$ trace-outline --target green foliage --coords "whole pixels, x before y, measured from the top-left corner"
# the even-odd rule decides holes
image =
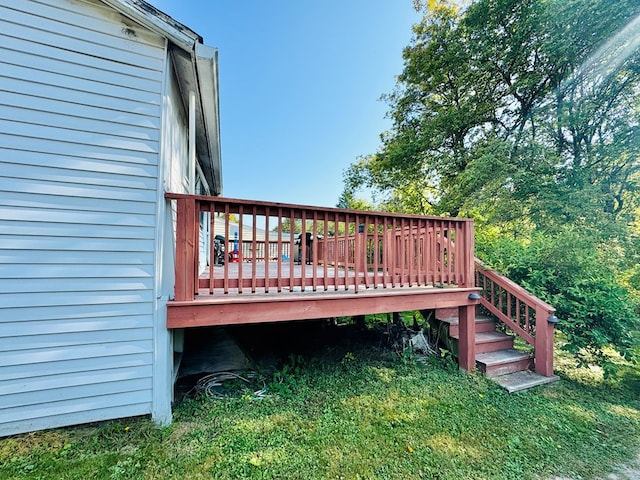
[[[345,173],[345,185],[352,193],[362,186],[372,190],[380,208],[414,213],[470,216],[476,220],[480,258],[520,263],[519,268],[503,270],[524,282],[558,309],[572,350],[580,361],[605,362],[601,349],[610,344],[627,356],[629,349],[629,333],[636,325],[632,309],[640,291],[638,220],[640,209],[640,64],[640,3],[633,0],[476,0],[463,9],[451,1],[414,1],[425,17],[414,28],[414,38],[404,51],[404,67],[394,91],[386,96],[393,128],[381,135],[381,145],[376,153],[359,158]],[[499,251],[522,248],[521,253]]]
[[[425,13],[423,21],[414,27],[415,38],[404,52],[405,65],[395,91],[386,96],[394,129],[381,135],[382,145],[377,153],[361,158],[345,172],[345,184],[352,190],[363,185],[377,192],[381,204],[391,203],[409,212],[455,214],[478,205],[501,203],[496,220],[508,220],[504,214],[529,215],[544,228],[587,215],[600,225],[632,213],[636,206],[640,166],[635,160],[640,150],[638,94],[640,75],[640,48],[633,41],[622,53],[618,46],[625,39],[614,36],[640,12],[637,2],[625,1],[614,4],[606,0],[542,1],[504,0],[476,0],[465,11],[448,2],[430,2],[422,7]]]
[[[371,211],[375,209],[374,205],[370,202],[366,200],[359,198],[355,196],[353,191],[348,188],[345,188],[342,193],[336,205],[337,208],[345,209],[350,210]]]
[[[486,250],[490,262],[509,277],[555,307],[557,316],[562,320],[558,326],[568,341],[563,348],[573,354],[581,366],[595,363],[603,366],[606,376],[617,372],[618,363],[608,354],[611,348],[629,361],[639,361],[634,345],[633,333],[640,329],[637,313],[638,304],[628,290],[617,281],[615,273],[615,258],[619,253],[612,247],[571,227],[567,227],[551,235],[537,233],[527,242],[511,240],[505,237],[493,242]]]

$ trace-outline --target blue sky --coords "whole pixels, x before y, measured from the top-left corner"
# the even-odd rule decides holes
[[[410,0],[244,0],[150,0],[153,5],[200,34],[206,44],[219,49],[221,130],[224,196],[230,197],[334,207],[342,190],[342,171],[359,156],[375,152],[379,144],[379,134],[391,126],[385,115],[388,106],[379,99],[382,94],[391,92],[402,69],[402,50],[411,40],[411,26],[419,20]]]

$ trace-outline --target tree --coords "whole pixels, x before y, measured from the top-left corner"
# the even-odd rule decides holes
[[[640,249],[630,229],[640,210],[640,3],[630,0],[475,0],[464,10],[451,1],[414,1],[424,15],[403,55],[404,67],[394,91],[386,97],[394,127],[381,135],[381,146],[375,154],[362,157],[345,172],[345,188],[352,192],[363,186],[372,190],[380,205],[408,212],[474,216],[481,239],[483,229],[491,229],[529,249],[533,238],[548,239],[552,254],[563,255],[558,233],[582,236],[581,245],[588,247],[587,257],[606,260],[607,274],[602,273],[599,294],[590,290],[590,298],[620,298],[621,278],[633,279],[639,276],[625,274],[636,266],[624,258]],[[610,334],[596,338],[585,331],[580,344],[577,331],[572,331],[573,345],[599,352],[606,342],[617,343],[622,354],[626,352],[621,338]],[[637,329],[636,319],[626,310],[608,309],[611,315],[603,317],[591,308],[592,321]],[[569,280],[560,292],[550,293],[551,285],[535,287],[559,300],[561,309],[569,304]],[[579,310],[575,302],[565,309],[569,317]],[[588,277],[590,269],[575,269]],[[521,282],[532,282],[526,275],[520,275]]]
[[[603,76],[599,67],[592,75],[583,64],[608,64],[607,51],[598,53],[598,46],[640,10],[632,1],[614,5],[606,1],[561,1],[486,0],[474,2],[465,12],[454,6],[427,9],[423,21],[414,28],[415,38],[404,51],[405,66],[394,92],[386,96],[394,129],[381,135],[382,145],[376,154],[363,157],[346,171],[346,182],[352,189],[363,185],[373,189],[383,201],[406,202],[406,209],[456,215],[490,196],[511,200],[508,211],[519,204],[539,211],[539,222],[565,217],[550,215],[544,207],[554,203],[571,207],[584,204],[583,198],[567,195],[566,190],[591,189],[588,194],[597,210],[615,217],[635,209],[635,204],[624,205],[632,198],[637,187],[638,109],[637,103],[639,64],[637,53],[616,64],[616,70]],[[532,184],[548,198],[548,202],[530,202]],[[482,173],[491,170],[493,180],[488,186]],[[496,214],[506,215],[503,207]],[[514,215],[523,215],[518,207]]]
[[[356,210],[369,211],[374,210],[374,206],[372,202],[366,200],[361,198],[357,198],[352,190],[346,187],[345,187],[336,205],[337,208],[352,210]]]

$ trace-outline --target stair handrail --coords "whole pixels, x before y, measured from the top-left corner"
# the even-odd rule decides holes
[[[555,315],[555,308],[529,292],[521,286],[487,266],[479,259],[475,257],[475,272],[476,286],[481,288],[481,298],[480,302],[482,306],[535,349],[535,372],[545,376],[553,376],[553,347],[554,327],[558,321]]]

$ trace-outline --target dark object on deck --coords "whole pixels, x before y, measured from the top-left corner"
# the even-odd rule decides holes
[[[225,250],[226,240],[224,236],[220,235],[215,235],[214,240],[214,265],[224,265],[225,261]]]
[[[304,245],[306,246],[306,251],[305,260],[307,264],[311,264],[313,257],[313,237],[311,232],[306,232],[305,237]],[[295,242],[296,247],[295,262],[301,265],[302,261],[302,253],[303,239],[303,235],[304,234],[300,233],[297,238]]]

